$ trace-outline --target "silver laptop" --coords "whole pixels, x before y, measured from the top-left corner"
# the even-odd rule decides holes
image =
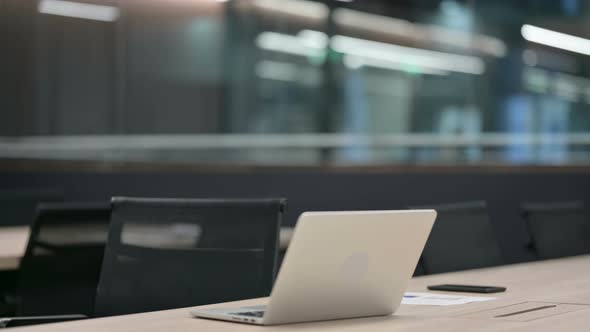
[[[314,212],[306,212],[300,216],[290,245],[266,306],[227,308],[206,308],[193,310],[191,314],[197,317],[260,325],[269,325],[384,315],[391,315],[400,305],[404,292],[416,266],[436,217],[436,210],[401,210],[394,211]]]

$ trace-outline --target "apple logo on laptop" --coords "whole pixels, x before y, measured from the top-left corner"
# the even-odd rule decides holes
[[[369,258],[367,252],[355,252],[346,258],[342,264],[340,270],[342,276],[350,281],[359,281],[368,273]]]

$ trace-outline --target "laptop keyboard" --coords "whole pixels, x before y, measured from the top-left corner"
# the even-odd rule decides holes
[[[231,313],[231,315],[236,315],[252,317],[256,317],[260,318],[263,317],[264,313],[264,311],[248,311],[250,312],[245,312]]]

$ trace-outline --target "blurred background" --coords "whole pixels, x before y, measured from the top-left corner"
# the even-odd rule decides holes
[[[590,203],[590,1],[576,0],[461,0],[119,0],[0,0],[0,111],[0,193],[7,209],[26,200],[34,202],[57,198],[67,202],[108,201],[114,196],[224,198],[286,197],[289,202],[282,226],[293,226],[301,212],[317,210],[394,209],[450,203],[485,201],[508,262],[526,261],[534,257],[526,246],[531,240],[522,216],[523,202],[575,202],[579,207]],[[32,220],[5,216],[0,221],[1,225],[28,225]]]
[[[516,166],[555,165],[588,165],[590,158],[590,1],[580,0],[393,0],[71,0],[0,0],[0,111],[0,159],[37,168],[37,161],[77,161],[108,168],[123,164],[147,165],[282,166],[484,165]]]
[[[429,207],[439,210],[437,225],[415,273],[421,275],[590,253],[590,65],[590,0],[61,0],[0,0],[0,246],[0,316],[2,290],[18,284],[35,240],[44,221],[42,203],[65,203],[55,210],[71,212],[76,234],[93,234],[85,222],[98,220],[108,229],[111,197],[188,198],[287,198],[287,208],[280,204],[280,258],[285,252],[298,217],[303,211],[382,210]],[[200,233],[176,220],[174,214],[161,207],[136,219],[169,223],[173,240]],[[93,272],[87,303],[92,303],[102,262],[98,257]],[[242,212],[223,212],[228,222],[247,222]],[[54,231],[59,239],[73,240],[63,227]],[[149,228],[140,235],[150,239],[163,231]],[[245,236],[243,229],[226,226],[224,230]],[[106,244],[104,232],[99,238],[99,255]],[[251,227],[253,235],[265,234]]]

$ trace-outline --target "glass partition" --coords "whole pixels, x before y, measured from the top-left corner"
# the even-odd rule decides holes
[[[0,159],[42,159],[218,165],[382,165],[399,164],[442,165],[561,165],[590,163],[590,31],[587,22],[590,17],[590,3],[582,0],[541,1],[375,0],[0,0],[0,25],[2,77],[0,139]]]

